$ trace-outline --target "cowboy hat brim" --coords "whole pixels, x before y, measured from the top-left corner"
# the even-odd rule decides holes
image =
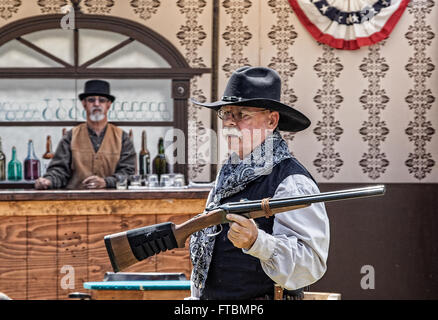
[[[259,98],[252,99],[244,99],[237,101],[218,101],[210,103],[202,103],[192,99],[191,100],[194,104],[213,109],[217,111],[223,106],[243,106],[263,108],[279,112],[280,116],[278,127],[278,129],[282,131],[297,132],[304,130],[310,126],[311,122],[306,116],[297,110],[286,105],[276,100]]]
[[[82,100],[86,98],[86,97],[93,96],[102,96],[107,98],[112,102],[114,102],[115,98],[114,96],[108,94],[95,92],[96,93],[90,92],[85,93],[79,94],[79,99]]]

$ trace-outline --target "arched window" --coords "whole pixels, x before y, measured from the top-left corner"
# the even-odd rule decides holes
[[[52,141],[56,142],[56,135],[61,133],[59,127],[72,127],[85,120],[85,114],[77,95],[82,92],[85,81],[92,79],[103,79],[111,82],[111,90],[116,99],[108,115],[109,121],[127,130],[134,127],[137,151],[140,144],[141,130],[147,129],[149,149],[153,157],[159,137],[164,136],[169,129],[178,129],[184,132],[184,149],[187,145],[187,101],[190,91],[190,79],[195,76],[210,72],[209,68],[191,68],[178,50],[166,39],[154,31],[141,24],[125,19],[108,16],[84,14],[75,10],[75,30],[65,30],[61,28],[62,15],[58,14],[37,16],[16,21],[0,28],[0,136],[3,136],[3,151],[8,154],[12,145],[19,143],[11,135],[17,128],[25,126],[30,138],[34,137],[35,148],[41,150],[45,148],[45,136],[41,132],[42,126],[48,135],[52,132]],[[174,171],[184,173],[187,178],[187,152],[185,152],[185,163],[175,163]],[[21,159],[25,157],[26,135],[17,153],[21,153]]]

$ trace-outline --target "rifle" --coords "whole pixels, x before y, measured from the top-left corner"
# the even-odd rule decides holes
[[[245,201],[227,203],[206,211],[202,214],[194,217],[179,225],[169,222],[162,223],[130,230],[105,236],[104,241],[114,272],[118,272],[142,260],[159,253],[176,248],[183,248],[188,237],[193,233],[208,227],[229,222],[226,218],[227,213],[239,214],[253,219],[265,216],[270,216],[278,213],[306,207],[313,203],[334,201],[375,196],[383,195],[385,191],[385,185],[335,191],[294,197]]]

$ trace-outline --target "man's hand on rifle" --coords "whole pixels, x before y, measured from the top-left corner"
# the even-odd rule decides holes
[[[226,218],[231,221],[235,221],[230,223],[230,228],[228,232],[228,239],[232,242],[235,247],[244,249],[249,250],[252,246],[256,240],[258,235],[258,229],[253,219],[248,219],[240,215],[232,214],[227,214]]]

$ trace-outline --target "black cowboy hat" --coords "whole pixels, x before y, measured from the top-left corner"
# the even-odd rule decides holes
[[[89,96],[102,96],[108,98],[112,103],[115,99],[115,97],[110,94],[110,85],[107,81],[99,80],[90,80],[85,83],[84,89],[84,93],[79,94],[79,99],[82,100]]]
[[[202,103],[192,99],[191,101],[195,104],[213,109],[217,111],[223,106],[231,105],[234,106],[248,106],[268,109],[274,111],[278,111],[280,115],[278,129],[284,131],[297,132],[305,129],[310,126],[310,120],[300,112],[291,107],[280,102],[281,90],[281,79],[278,73],[273,69],[262,67],[253,67],[245,66],[234,71],[229,80],[221,100],[210,103]]]

